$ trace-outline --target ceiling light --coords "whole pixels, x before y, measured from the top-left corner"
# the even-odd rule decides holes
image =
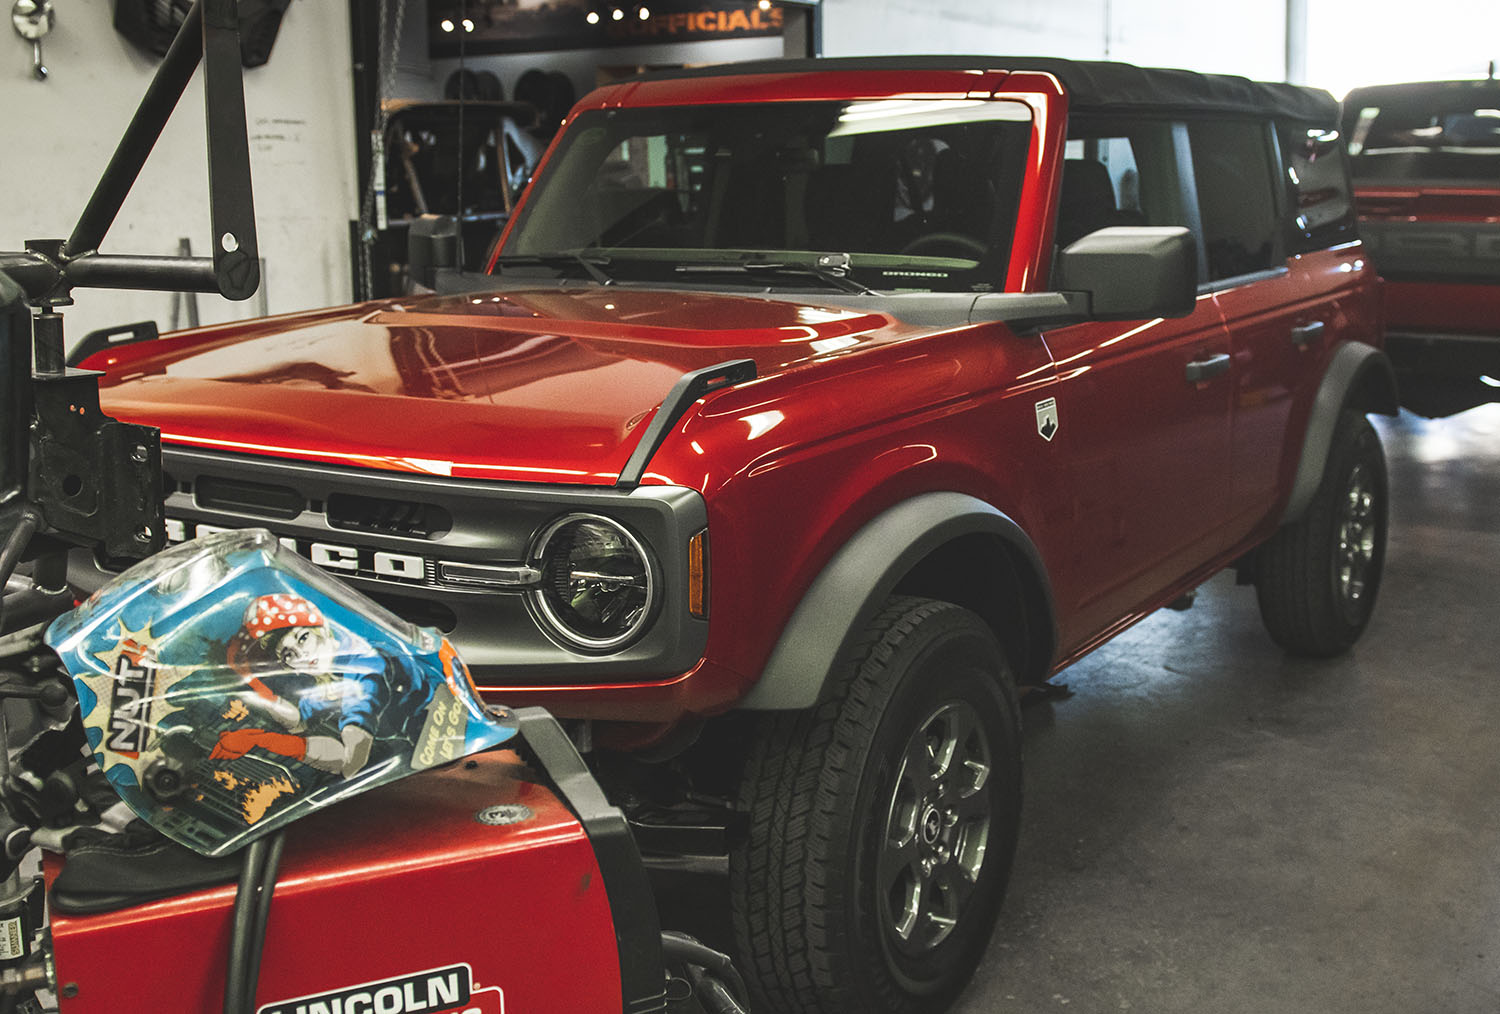
[[[768,11],[772,5],[771,0],[758,0],[758,8],[763,11]]]
[[[472,33],[475,28],[475,24],[473,20],[466,18],[462,21],[465,33]]]
[[[648,20],[650,16],[650,12],[648,8],[642,5],[638,10],[638,18],[643,21]]]
[[[600,14],[596,11],[589,11],[586,17],[586,22],[590,25],[594,25],[598,24],[600,20]]]
[[[611,15],[613,20],[618,21],[622,20],[624,17],[624,11],[619,8],[614,8]]]
[[[441,29],[446,33],[452,33],[455,29],[455,23],[450,19],[444,19],[440,24]]]

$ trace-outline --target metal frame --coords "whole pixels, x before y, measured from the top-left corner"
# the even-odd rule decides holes
[[[68,240],[27,240],[25,252],[0,252],[0,268],[21,286],[30,302],[44,306],[71,303],[70,290],[79,287],[215,292],[235,301],[249,298],[259,286],[259,262],[253,205],[238,34],[237,0],[197,0],[179,31]],[[205,65],[204,79],[210,195],[213,248],[212,258],[108,255],[97,252],[200,61]]]
[[[65,359],[62,319],[54,307],[71,304],[73,287],[217,292],[235,301],[249,298],[259,287],[260,271],[251,182],[238,26],[238,0],[196,0],[173,42],[68,239],[27,240],[24,252],[0,252],[0,395],[6,400],[0,422],[0,530],[10,530],[0,557],[0,585],[22,559],[39,559],[37,573],[53,573],[60,567],[59,544],[91,545],[110,558],[138,559],[162,547],[164,540],[159,432],[155,428],[119,423],[99,409],[97,374],[71,369]],[[100,254],[99,249],[199,64],[203,63],[213,255],[207,258]],[[23,302],[40,311],[28,315]]]

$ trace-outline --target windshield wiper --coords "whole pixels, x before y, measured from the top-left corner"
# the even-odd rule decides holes
[[[495,264],[499,267],[514,265],[539,265],[551,267],[577,265],[582,267],[592,279],[601,285],[613,285],[614,279],[603,269],[611,264],[611,258],[602,254],[586,254],[576,251],[565,251],[553,253],[508,255],[498,257]]]
[[[805,263],[762,261],[708,262],[676,265],[675,270],[680,273],[710,274],[719,273],[758,274],[810,277],[816,278],[833,287],[847,292],[875,295],[875,291],[844,274],[847,267],[848,255],[830,255],[820,255],[816,263]]]

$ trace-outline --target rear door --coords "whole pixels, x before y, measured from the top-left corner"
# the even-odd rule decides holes
[[[1321,371],[1317,366],[1340,322],[1334,319],[1326,265],[1288,254],[1288,241],[1282,223],[1281,167],[1271,123],[1256,118],[1203,118],[1188,123],[1202,223],[1207,274],[1206,284],[1227,326],[1233,358],[1231,384],[1233,415],[1227,513],[1218,550],[1227,551],[1269,516],[1281,490],[1279,477],[1295,405],[1307,405]]]

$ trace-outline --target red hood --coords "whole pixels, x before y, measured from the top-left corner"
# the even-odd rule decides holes
[[[757,298],[695,293],[594,288],[575,292],[541,289],[380,302],[184,332],[95,356],[88,365],[108,372],[100,386],[103,409],[119,419],[161,427],[164,442],[253,454],[467,477],[528,481],[612,483],[626,462],[644,422],[683,373],[735,358],[753,358],[762,377],[819,357],[908,332],[885,316]]]

